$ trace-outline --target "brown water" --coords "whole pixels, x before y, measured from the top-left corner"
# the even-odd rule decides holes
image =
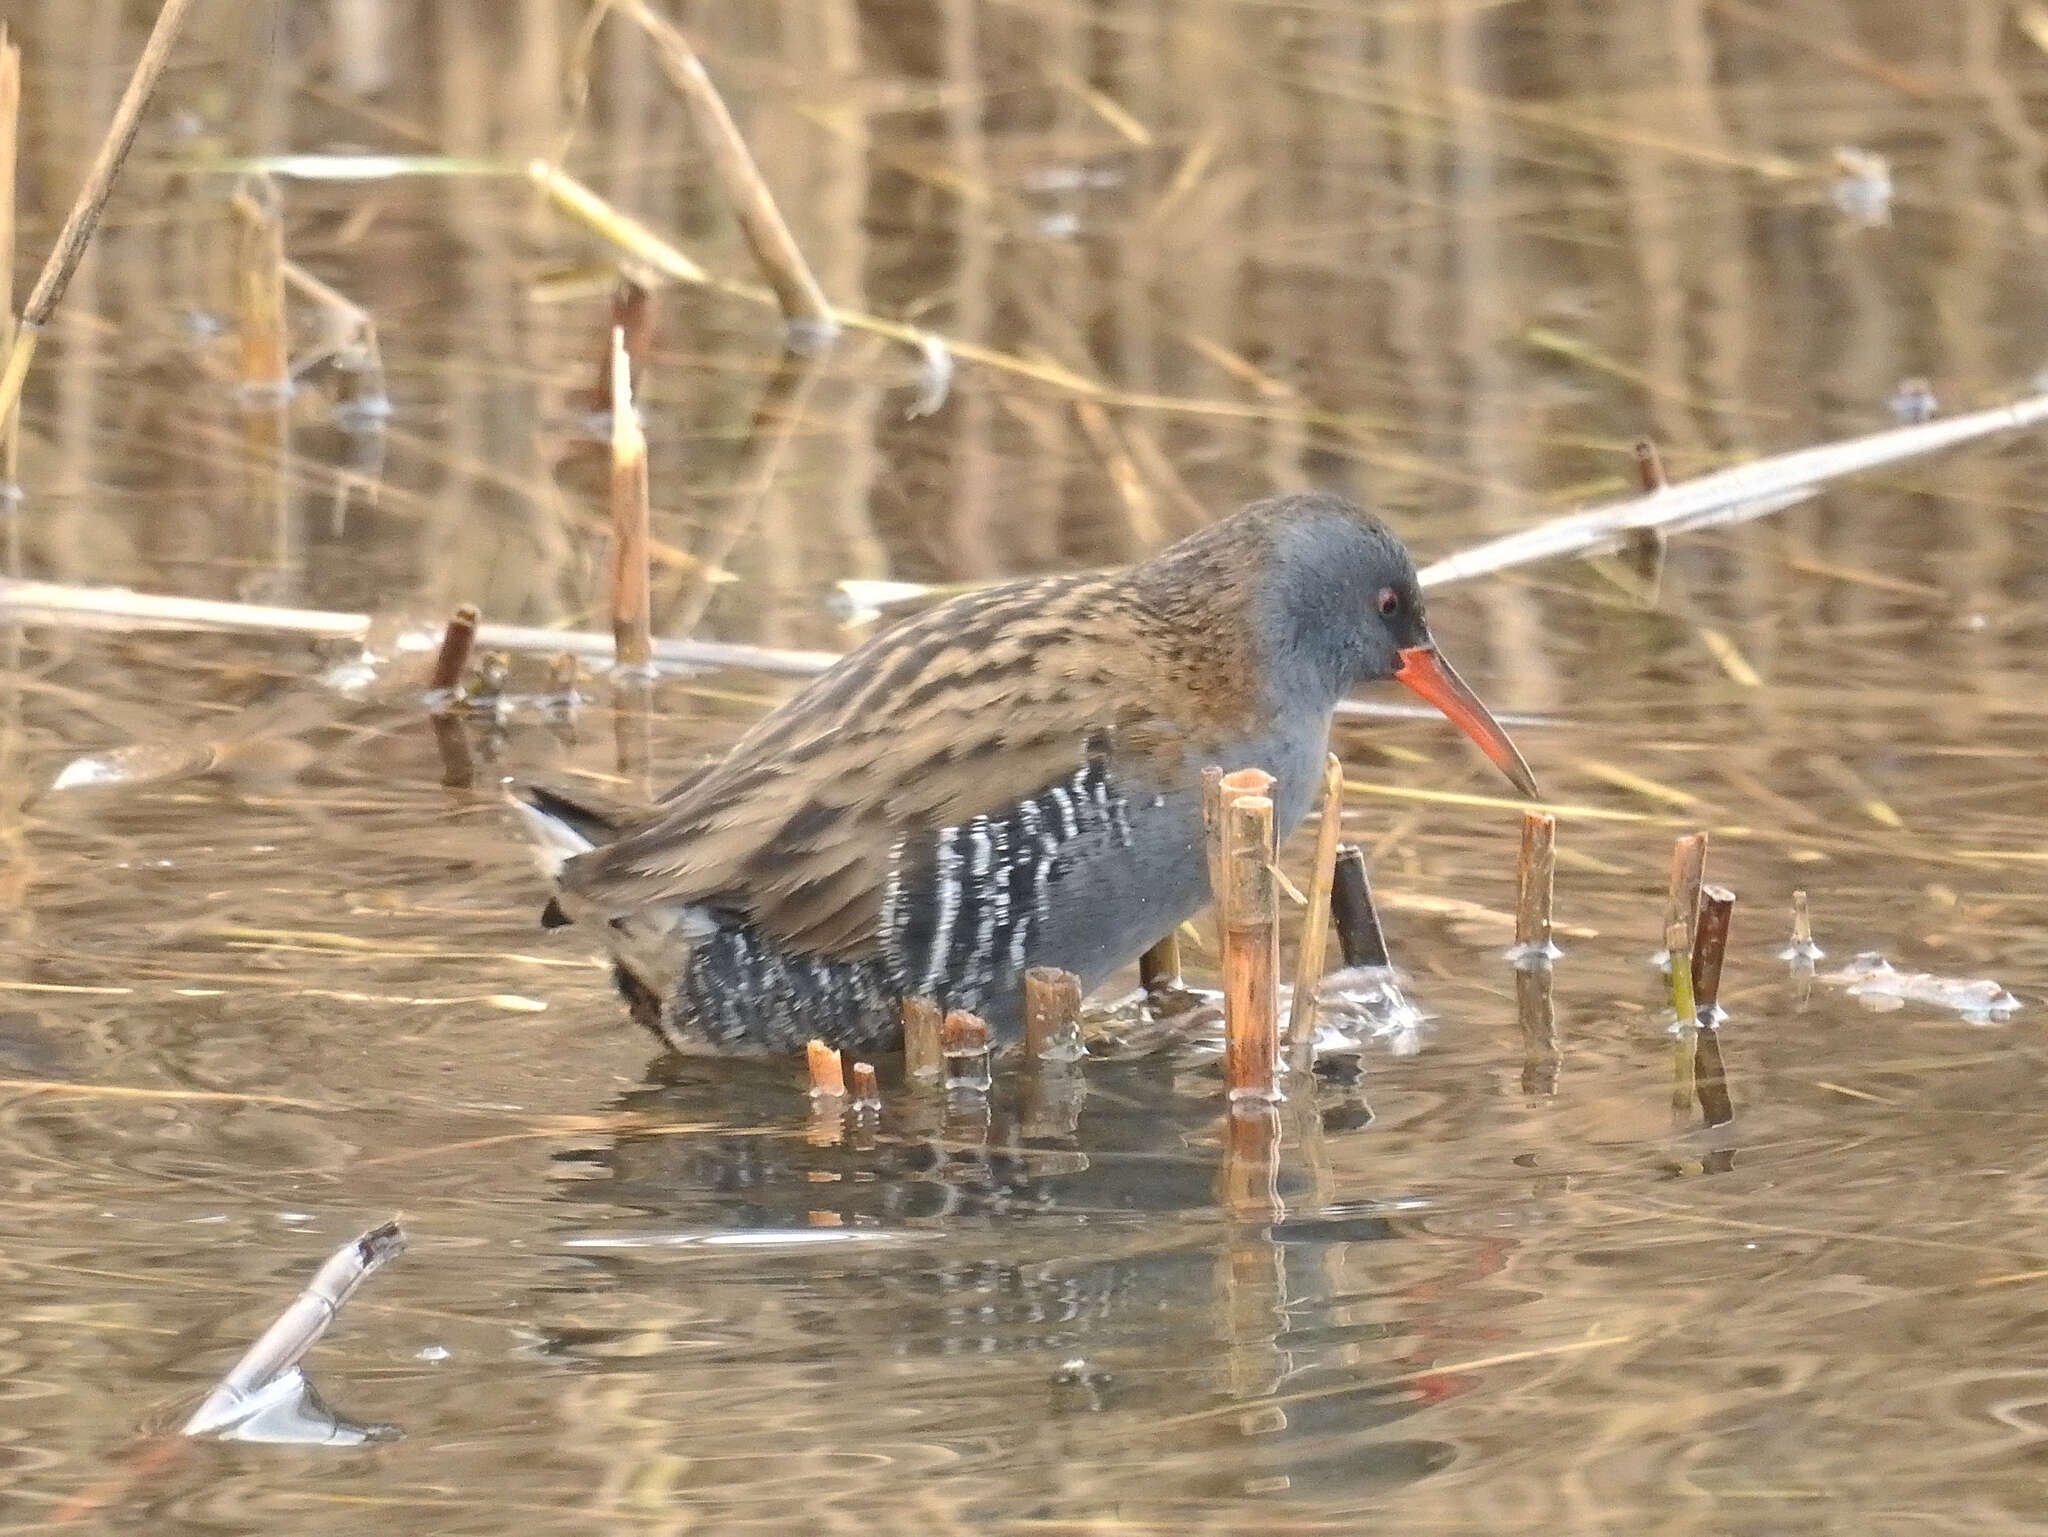
[[[1024,1136],[1007,1081],[983,1126],[888,1088],[878,1127],[819,1128],[787,1064],[664,1064],[625,1022],[580,934],[538,931],[539,884],[489,786],[499,772],[551,764],[662,777],[721,747],[787,686],[753,672],[665,680],[645,728],[615,722],[602,679],[572,722],[528,712],[466,734],[476,789],[450,788],[411,655],[349,697],[319,682],[344,656],[300,642],[37,627],[0,633],[0,1168],[0,1531],[1185,1531],[2013,1532],[2039,1529],[2048,1467],[2048,1123],[2036,1091],[2048,981],[2043,450],[2030,438],[1863,480],[1768,521],[1676,543],[1652,610],[1582,566],[1550,565],[1449,590],[1433,606],[1447,649],[1496,708],[1549,717],[1517,734],[1561,812],[1560,915],[1554,1033],[1522,1028],[1498,922],[1427,904],[1512,905],[1513,811],[1414,796],[1498,787],[1447,727],[1399,721],[1346,737],[1350,832],[1371,849],[1397,954],[1432,1022],[1412,1056],[1370,1048],[1362,1086],[1324,1085],[1320,1166],[1289,1144],[1274,1211],[1222,1206],[1216,1086],[1172,1057],[1093,1065],[1075,1134]],[[1900,381],[1923,376],[1948,410],[2010,398],[2042,363],[2048,62],[2036,9],[1975,0],[1366,3],[756,2],[682,7],[832,297],[1098,380],[1126,397],[1089,410],[1046,382],[963,363],[946,406],[914,421],[915,352],[850,334],[809,374],[776,376],[773,316],[700,290],[667,289],[645,389],[657,513],[657,608],[667,633],[839,650],[841,578],[969,579],[1125,558],[1257,492],[1320,483],[1373,494],[1427,557],[1628,484],[1628,441],[1649,432],[1676,473],[1885,424]],[[384,432],[336,428],[331,370],[307,378],[276,451],[238,402],[227,314],[228,178],[191,157],[369,148],[523,159],[557,144],[575,5],[203,5],[31,389],[12,573],[433,621],[466,598],[505,622],[589,624],[602,577],[601,467],[574,431],[606,322],[600,245],[506,177],[284,183],[289,253],[375,317],[395,413]],[[413,1237],[307,1361],[335,1410],[402,1435],[354,1447],[159,1442],[339,1241],[396,1211]],[[644,43],[609,28],[570,168],[724,274],[753,275]],[[1739,906],[1724,1002],[1733,1124],[1674,1123],[1654,948],[1670,836],[1703,825]],[[140,37],[113,0],[11,0],[26,59],[24,283],[67,203]],[[1828,967],[1870,948],[1908,969],[1999,981],[2023,1007],[1996,1024],[1920,1003],[1881,1013],[1777,960],[1792,889],[1809,889]],[[1897,190],[1883,225],[1836,206],[1839,147],[1887,155]],[[43,794],[66,763],[143,743],[155,768],[121,786]]]

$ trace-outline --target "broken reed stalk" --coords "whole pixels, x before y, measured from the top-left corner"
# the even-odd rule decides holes
[[[985,1094],[992,1085],[991,1054],[992,1038],[990,1028],[978,1015],[955,1009],[944,1016],[941,1036],[946,1084],[949,1093]]]
[[[644,671],[652,662],[649,486],[646,441],[634,402],[631,370],[623,327],[612,328],[611,374],[612,391],[610,500],[612,522],[610,580],[611,619],[616,663],[621,667]]]
[[[0,432],[8,429],[17,409],[23,386],[40,334],[67,288],[98,225],[115,180],[132,147],[142,114],[156,86],[194,0],[165,0],[67,218],[22,310],[0,376]]]
[[[1139,961],[1141,987],[1149,994],[1178,991],[1182,986],[1182,965],[1177,931],[1168,934],[1143,953]]]
[[[1736,896],[1724,887],[1705,886],[1693,949],[1691,977],[1699,1028],[1695,1044],[1694,1067],[1696,1097],[1707,1125],[1724,1125],[1734,1117],[1719,1042],[1718,994]]]
[[[815,1098],[845,1099],[847,1090],[841,1053],[820,1039],[813,1038],[807,1043],[806,1054],[811,1096]]]
[[[934,1001],[922,998],[905,998],[901,1006],[907,1077],[914,1079],[939,1079],[945,1071],[945,1056],[943,1046],[943,1013]]]
[[[1559,953],[1554,943],[1555,817],[1549,813],[1525,812],[1519,858],[1513,960],[1519,966],[1546,965]]]
[[[1273,801],[1266,795],[1241,789],[1255,770],[1224,779],[1223,837],[1224,896],[1222,906],[1222,961],[1226,1047],[1225,1078],[1229,1098],[1273,1099],[1277,1053],[1277,988],[1278,914],[1274,859]]]
[[[651,38],[663,73],[682,97],[724,192],[732,205],[746,239],[770,283],[788,323],[792,345],[799,351],[812,352],[830,341],[841,328],[831,306],[801,252],[723,100],[687,37],[642,0],[613,0]]]
[[[10,354],[14,337],[13,272],[16,250],[16,175],[21,75],[21,53],[4,24],[0,24],[0,359]],[[19,488],[19,415],[10,414],[0,428],[0,510]]]
[[[429,684],[430,690],[438,694],[452,694],[458,690],[468,665],[480,620],[480,610],[473,604],[463,604],[456,609],[447,626],[434,665]]]
[[[1290,1063],[1293,1071],[1306,1073],[1312,1066],[1312,1047],[1320,981],[1325,971],[1332,894],[1342,821],[1343,775],[1340,759],[1329,753],[1325,759],[1321,817],[1308,897],[1299,946],[1288,1024]]]
[[[1735,898],[1735,894],[1723,887],[1707,886],[1702,889],[1700,906],[1692,944],[1691,983],[1700,1022],[1704,1025],[1715,1024],[1718,994]]]
[[[1654,441],[1644,437],[1633,444],[1633,452],[1639,485],[1644,493],[1649,494],[1668,488],[1668,481],[1660,453]]]
[[[397,1222],[391,1220],[342,1245],[321,1266],[308,1285],[248,1349],[182,1426],[182,1433],[191,1437],[231,1427],[251,1411],[250,1398],[295,1366],[327,1330],[340,1309],[371,1274],[406,1248],[406,1237]]]
[[[1677,838],[1674,843],[1663,926],[1667,934],[1674,925],[1681,926],[1688,938],[1695,928],[1708,844],[1708,833],[1703,832]],[[1677,953],[1667,948],[1666,958]]]
[[[1332,908],[1345,968],[1390,967],[1390,956],[1372,895],[1363,852],[1355,846],[1345,845],[1338,850],[1332,885]]]
[[[1071,972],[1052,967],[1033,967],[1026,972],[1024,989],[1025,1043],[1028,1058],[1033,1062],[1076,1060],[1081,1053],[1080,1022],[1082,990],[1079,978]]]
[[[239,360],[238,380],[247,402],[274,406],[292,392],[286,314],[283,232],[280,198],[275,183],[267,176],[245,177],[229,199],[235,226],[233,276]]]
[[[615,410],[615,363],[610,337],[622,335],[630,380],[644,379],[646,360],[653,338],[654,320],[651,290],[631,277],[622,275],[616,284],[611,302],[608,342],[592,395],[594,409],[603,414]]]
[[[1666,943],[1670,956],[1670,993],[1676,1018],[1673,1057],[1673,1081],[1671,1103],[1674,1114],[1689,1114],[1695,1097],[1695,1051],[1697,1035],[1697,1008],[1692,986],[1691,939],[1688,929],[1676,922],[1667,927]]]

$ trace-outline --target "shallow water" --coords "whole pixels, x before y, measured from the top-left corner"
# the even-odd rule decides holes
[[[1344,733],[1348,832],[1369,849],[1396,955],[1431,1022],[1414,1055],[1368,1050],[1362,1084],[1325,1083],[1318,1132],[1292,1126],[1267,1198],[1230,1200],[1216,1084],[1174,1057],[1090,1064],[1077,1126],[1047,1132],[1007,1071],[985,1119],[906,1095],[890,1063],[877,1125],[820,1125],[787,1063],[663,1063],[623,1016],[579,934],[538,931],[539,884],[490,784],[537,765],[661,780],[725,745],[789,685],[754,671],[664,679],[646,716],[616,714],[602,678],[570,719],[531,709],[462,731],[471,788],[419,705],[425,658],[406,651],[347,694],[321,683],[349,653],[299,640],[27,627],[0,640],[0,1462],[9,1530],[711,1530],[2005,1532],[2039,1525],[2048,1389],[2036,1348],[2048,1275],[2041,1025],[2048,1002],[2042,444],[2032,437],[1868,477],[1766,521],[1674,543],[1653,609],[1581,564],[1485,578],[1432,600],[1445,649],[1501,712],[1561,811],[1553,1028],[1521,1023],[1500,913],[1512,907],[1514,810],[1425,798],[1500,786],[1447,727],[1405,720]],[[945,406],[917,420],[918,355],[851,334],[813,369],[778,374],[769,312],[696,290],[666,289],[646,387],[665,633],[840,650],[839,579],[966,580],[1126,558],[1251,494],[1314,483],[1371,492],[1426,557],[1630,483],[1629,441],[1652,434],[1674,474],[1888,423],[1901,381],[1920,376],[1951,411],[2013,397],[2040,366],[2046,53],[2002,4],[1241,4],[813,3],[687,13],[831,295],[1124,391],[1098,409],[1041,380],[962,363]],[[9,573],[381,615],[385,639],[470,599],[503,622],[591,624],[603,572],[602,467],[578,432],[606,318],[599,246],[508,177],[285,184],[289,253],[376,318],[394,414],[383,432],[335,426],[332,371],[309,375],[281,427],[240,408],[226,316],[227,178],[192,157],[366,148],[523,159],[557,144],[574,7],[358,4],[201,8],[96,250],[37,363]],[[338,1242],[396,1212],[412,1237],[307,1359],[334,1409],[400,1436],[357,1448],[161,1441]],[[571,168],[721,273],[753,275],[644,46],[607,31]],[[47,244],[139,40],[113,3],[15,3],[27,56],[22,283]],[[1674,1123],[1655,947],[1671,836],[1711,828],[1710,878],[1740,893],[1724,1000],[1732,1124]],[[1780,961],[1793,889],[1809,890],[1826,971],[1872,949],[1906,972],[1997,981],[2021,1007],[1982,1024],[1917,998],[1888,1013]],[[1890,222],[1869,225],[1835,187],[1839,146],[1889,158]],[[125,784],[48,792],[67,763],[141,745]],[[388,21],[386,53],[337,50],[329,21]]]

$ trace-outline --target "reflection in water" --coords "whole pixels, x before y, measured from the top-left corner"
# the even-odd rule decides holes
[[[318,1459],[209,1441],[106,1508],[162,1531],[360,1531],[366,1506],[438,1528],[1224,1532],[1379,1524],[1414,1530],[2020,1530],[2037,1518],[2042,1382],[2023,1349],[2047,1251],[2032,1009],[2048,988],[2037,896],[2043,819],[2039,439],[1868,478],[1762,521],[1637,551],[1634,571],[1546,566],[1444,592],[1431,615],[1489,699],[1549,720],[1525,742],[1559,807],[1564,971],[1519,975],[1500,962],[1514,832],[1446,731],[1403,719],[1342,730],[1350,820],[1431,1023],[1406,1057],[1364,1038],[1350,1085],[1326,1071],[1319,1126],[1228,1122],[1208,1069],[1173,1057],[1089,1063],[955,1106],[884,1077],[881,1114],[814,1121],[797,1073],[778,1063],[646,1065],[597,965],[531,927],[541,896],[495,797],[500,774],[548,769],[666,782],[726,748],[788,685],[748,673],[667,677],[613,718],[606,683],[576,712],[533,657],[451,736],[421,706],[423,655],[385,645],[475,601],[493,621],[588,628],[599,616],[605,524],[587,384],[610,325],[614,254],[534,201],[523,175],[280,181],[287,257],[374,320],[384,374],[315,367],[280,409],[252,413],[235,388],[226,156],[349,149],[522,163],[559,145],[580,0],[341,0],[319,7],[202,7],[30,386],[19,511],[0,510],[7,574],[381,615],[375,665],[289,640],[8,626],[0,656],[0,1477],[35,1510],[100,1486],[138,1429],[185,1411],[322,1244],[398,1208],[419,1241],[317,1355],[321,1382],[405,1426],[404,1440]],[[775,316],[705,289],[658,288],[641,403],[650,439],[657,627],[673,635],[842,651],[841,582],[960,582],[1123,560],[1256,495],[1314,484],[1373,497],[1427,559],[1628,487],[1646,435],[1681,478],[1749,454],[1884,425],[1911,379],[1954,412],[2003,398],[2038,368],[2047,53],[2003,0],[1354,6],[1081,0],[767,0],[669,9],[690,26],[830,297],[963,342],[943,391],[917,348],[853,335],[807,366],[783,358]],[[1971,1026],[1918,998],[1881,1015],[1739,939],[1727,962],[1729,1127],[1673,1129],[1651,949],[1669,836],[1707,826],[1726,878],[1769,911],[1810,888],[1841,954],[1882,948],[1903,975],[1999,979],[2023,1010]],[[568,170],[722,275],[752,274],[685,120],[630,28],[603,36]],[[24,6],[23,259],[43,250],[105,122],[147,7]],[[295,347],[330,317],[294,290]],[[69,763],[109,776],[46,794]]]

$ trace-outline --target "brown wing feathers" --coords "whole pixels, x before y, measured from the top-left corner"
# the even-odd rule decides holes
[[[852,958],[876,953],[890,872],[907,843],[1024,801],[1075,772],[1088,737],[1107,728],[1141,751],[1206,712],[1183,695],[1202,671],[1186,666],[1184,626],[1176,623],[1175,654],[1162,652],[1159,627],[1119,576],[1091,575],[1013,583],[962,596],[875,637],[748,732],[727,757],[665,802],[658,820],[565,865],[562,888],[607,915],[667,902],[731,911],[763,933],[802,951]],[[1230,645],[1218,634],[1216,664],[1228,669]]]

